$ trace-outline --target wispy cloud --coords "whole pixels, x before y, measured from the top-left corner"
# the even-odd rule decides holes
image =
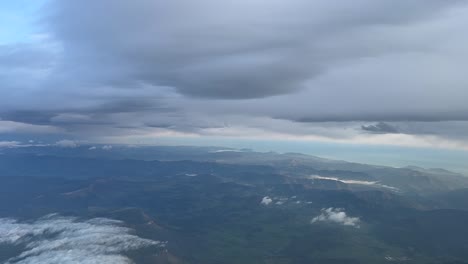
[[[14,141],[0,141],[0,148],[5,147],[16,147],[20,145],[21,143],[22,142]]]
[[[78,147],[78,143],[72,140],[59,140],[61,141],[57,141],[55,145],[59,147],[69,148],[73,148]]]
[[[324,207],[321,211],[321,214],[318,216],[313,218],[311,221],[312,224],[319,222],[328,222],[340,224],[347,226],[352,226],[358,228],[360,227],[360,219],[357,217],[349,217],[343,209],[330,207],[330,208],[325,209]]]
[[[376,181],[369,181],[357,180],[345,179],[341,179],[334,177],[328,177],[316,175],[311,175],[306,178],[313,179],[331,180],[341,182],[346,184],[363,185],[371,186],[380,187],[392,190],[393,191],[399,191],[399,189],[398,188],[382,184]]]
[[[23,251],[18,255],[7,260],[5,264],[42,264],[83,263],[87,264],[96,263],[105,264],[134,263],[123,253],[148,247],[164,247],[166,243],[142,238],[134,235],[131,229],[124,227],[120,221],[103,218],[96,218],[84,221],[70,217],[63,217],[56,215],[49,215],[34,222],[20,222],[14,219],[0,218],[0,244],[5,244],[23,247]]]

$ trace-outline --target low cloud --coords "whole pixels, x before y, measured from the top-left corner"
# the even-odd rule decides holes
[[[369,186],[380,187],[392,190],[393,191],[399,191],[399,189],[395,187],[382,184],[376,181],[353,180],[349,179],[341,179],[334,177],[328,177],[316,175],[312,175],[307,177],[309,179],[329,180],[341,182],[346,184],[363,185]]]
[[[63,217],[56,215],[50,215],[33,222],[20,222],[12,219],[0,218],[0,244],[13,245],[13,246],[23,248],[22,252],[6,261],[5,264],[27,264],[31,263],[40,264],[79,263],[83,263],[87,264],[96,263],[106,264],[133,263],[129,258],[124,255],[125,252],[136,250],[148,247],[164,247],[166,243],[142,238],[132,234],[132,230],[122,226],[122,222],[104,218],[96,218],[85,221],[81,221],[76,218],[68,217]]]
[[[261,204],[266,205],[268,205],[274,201],[270,198],[271,197],[266,196],[264,197],[263,198],[261,202]]]
[[[320,215],[316,217],[314,217],[311,221],[312,224],[319,222],[328,222],[335,223],[347,226],[352,226],[358,228],[360,227],[359,222],[360,224],[360,219],[357,217],[349,217],[343,209],[335,208],[331,207],[329,208],[323,208]]]
[[[78,147],[78,145],[75,141],[71,140],[59,140],[61,141],[57,141],[55,145],[59,147],[68,148],[74,148]]]
[[[14,141],[0,141],[0,148],[4,147],[8,148],[13,147],[18,147],[21,143],[22,142]]]

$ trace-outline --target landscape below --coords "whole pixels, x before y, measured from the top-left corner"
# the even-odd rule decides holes
[[[114,263],[125,258],[136,263],[321,263],[437,263],[454,264],[468,263],[468,177],[442,169],[428,169],[416,167],[395,168],[337,161],[294,153],[260,153],[245,149],[241,150],[210,147],[135,147],[115,146],[108,148],[85,146],[70,148],[43,146],[0,149],[0,263],[31,263],[36,258],[47,256],[59,258],[65,249],[73,251],[68,257],[80,257],[79,252],[92,252],[102,259],[101,263]],[[74,238],[56,247],[44,249],[47,241],[58,241],[71,233]],[[84,243],[91,238],[94,249]],[[70,247],[72,242],[82,246],[77,248]],[[89,230],[92,235],[79,233]]]

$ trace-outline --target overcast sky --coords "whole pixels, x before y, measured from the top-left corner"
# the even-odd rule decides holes
[[[92,142],[133,143],[166,138],[229,138],[307,141],[379,146],[386,145],[468,151],[468,79],[466,73],[468,57],[468,2],[460,0],[288,0],[170,0],[17,0],[0,3],[0,113],[0,141],[19,139],[48,137],[73,139]]]

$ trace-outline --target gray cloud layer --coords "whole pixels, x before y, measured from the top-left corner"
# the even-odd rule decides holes
[[[12,122],[57,128],[53,132],[85,137],[149,134],[159,131],[213,135],[220,134],[235,134],[238,129],[249,128],[258,131],[296,135],[315,135],[336,138],[347,138],[357,134],[381,134],[398,132],[415,135],[433,135],[444,138],[468,141],[463,135],[468,123],[468,92],[465,72],[468,38],[464,33],[468,20],[468,3],[456,0],[430,0],[410,1],[400,0],[316,1],[295,0],[286,2],[277,0],[226,1],[204,0],[200,1],[120,0],[91,1],[51,0],[42,9],[37,27],[42,36],[27,43],[13,43],[0,46],[0,130],[11,131]]]

